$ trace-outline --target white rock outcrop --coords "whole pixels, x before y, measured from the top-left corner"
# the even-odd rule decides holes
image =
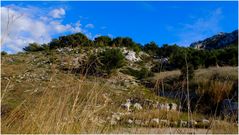
[[[123,51],[122,51],[125,56],[126,59],[133,62],[141,61],[141,59],[140,58],[136,56],[136,52],[129,50],[128,50],[125,48],[123,48]]]

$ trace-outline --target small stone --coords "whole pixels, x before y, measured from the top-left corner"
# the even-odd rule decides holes
[[[151,120],[153,124],[159,124],[159,119],[158,118],[154,118]]]
[[[205,119],[203,119],[202,122],[204,124],[209,124],[211,122],[209,120]]]
[[[142,121],[140,120],[135,120],[135,124],[137,125],[141,125],[142,123]]]
[[[112,117],[112,119],[114,119],[118,121],[121,119],[119,114],[113,114]]]
[[[129,119],[128,122],[128,124],[132,124],[133,122],[133,120]]]
[[[171,103],[169,104],[170,110],[172,110],[176,111],[177,109],[177,104],[173,103]]]
[[[143,109],[141,105],[142,104],[136,103],[134,104],[134,108],[138,110],[142,110]]]
[[[162,119],[161,121],[160,119],[160,123],[164,125],[168,125],[169,123],[169,121],[167,120]]]
[[[180,120],[180,127],[187,127],[187,121]]]
[[[161,110],[169,110],[170,108],[169,104],[167,103],[162,103],[164,104],[159,104],[159,107],[157,107]]]
[[[121,107],[126,108],[128,112],[129,110],[130,112],[131,103],[130,98],[129,100],[128,98],[126,103],[121,105]]]
[[[16,80],[16,82],[21,83],[21,81],[20,80]]]
[[[117,123],[117,121],[113,119],[111,119],[110,124],[112,125],[116,125]]]

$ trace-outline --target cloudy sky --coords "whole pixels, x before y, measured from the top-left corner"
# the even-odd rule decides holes
[[[15,53],[20,51],[29,43],[33,42],[42,43],[46,43],[59,36],[79,32],[86,34],[88,38],[93,39],[100,35],[107,35],[111,37],[124,36],[132,37],[137,42],[143,44],[154,41],[160,45],[165,43],[172,44],[176,43],[183,46],[187,46],[192,42],[200,40],[218,33],[219,32],[230,32],[238,28],[238,12],[237,2],[5,2],[1,2],[1,49],[6,51],[9,53]]]

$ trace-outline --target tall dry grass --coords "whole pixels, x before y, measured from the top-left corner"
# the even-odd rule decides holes
[[[59,80],[57,81],[53,79],[45,88],[39,88],[40,90],[31,94],[23,101],[13,110],[7,115],[2,118],[1,125],[2,133],[101,133],[108,129],[106,124],[98,125],[99,121],[95,122],[93,121],[99,119],[98,113],[108,106],[109,98],[108,100],[107,94],[103,93],[104,86],[100,85],[96,83],[90,83],[86,81],[80,79],[76,80],[69,77],[61,81]]]

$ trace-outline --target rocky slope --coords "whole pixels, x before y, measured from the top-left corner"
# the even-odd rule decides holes
[[[143,51],[138,53],[126,48],[117,48],[123,53],[127,64],[106,77],[90,76],[85,76],[72,70],[80,67],[92,55],[110,48],[109,47],[93,48],[88,47],[76,48],[71,48],[65,47],[48,52],[44,51],[34,52],[20,53],[12,55],[3,55],[1,58],[1,82],[2,94],[1,101],[2,133],[124,133],[124,129],[132,129],[135,127],[146,128],[148,132],[153,129],[174,128],[181,129],[190,126],[190,129],[203,128],[207,130],[211,122],[210,116],[194,112],[190,121],[188,121],[188,116],[187,112],[182,110],[178,100],[173,98],[158,96],[151,90],[142,85],[136,77],[121,71],[130,68],[134,70],[139,70],[152,67],[153,63],[149,60],[149,55]],[[164,79],[164,85],[173,89],[179,84],[172,85],[166,82],[176,77],[168,77],[171,73],[164,73],[162,72],[155,75],[154,81]],[[228,130],[219,133],[233,133],[237,132],[237,126],[234,124],[218,120],[219,124],[223,122],[227,124],[220,124]],[[160,81],[155,87],[159,92]],[[205,74],[213,72],[206,69]],[[205,80],[205,76],[203,75],[199,80]],[[145,133],[142,131],[136,131],[132,133]],[[168,133],[166,130],[161,133]],[[228,75],[228,71],[224,74]]]
[[[234,43],[236,43],[238,40],[238,30],[236,30],[230,33],[225,33],[221,32],[216,35],[213,36],[205,39],[205,40],[195,42],[190,45],[192,47],[198,49],[211,49],[222,48]]]

